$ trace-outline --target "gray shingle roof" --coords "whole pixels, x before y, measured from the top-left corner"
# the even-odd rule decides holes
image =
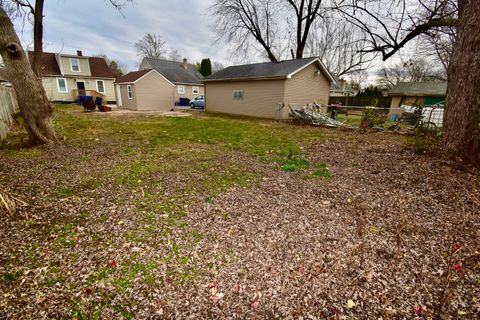
[[[420,97],[427,96],[446,96],[447,86],[447,82],[401,82],[388,91],[388,96],[416,96]]]
[[[183,62],[177,62],[173,61],[161,60],[150,58],[144,58],[150,65],[153,68],[161,74],[171,82],[174,83],[197,84],[201,84],[202,76],[196,69],[192,64],[187,64],[187,68],[184,69]]]
[[[319,58],[314,57],[299,59],[277,62],[271,62],[252,64],[234,66],[228,67],[204,78],[205,82],[212,81],[235,80],[251,79],[274,78],[278,78],[280,79],[285,78],[289,75],[305,66],[310,64]],[[331,78],[331,76],[327,70],[323,70],[328,74],[327,77]]]

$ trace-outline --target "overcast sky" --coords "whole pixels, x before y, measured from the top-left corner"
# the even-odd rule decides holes
[[[106,54],[110,59],[116,60],[128,71],[137,70],[139,61],[133,44],[143,37],[147,32],[159,34],[166,41],[169,48],[178,49],[181,55],[188,58],[190,62],[196,62],[208,57],[225,65],[238,64],[245,60],[252,61],[259,60],[251,57],[247,58],[233,55],[224,45],[214,43],[213,33],[210,29],[213,19],[209,16],[208,9],[213,0],[134,0],[133,5],[129,4],[119,13],[107,0],[46,0],[44,11],[44,52],[60,52],[74,54],[78,50],[83,50],[84,55]],[[30,23],[23,24],[17,20],[15,24],[18,33],[26,47],[33,48],[33,37]],[[379,60],[370,71],[370,80],[374,80],[376,71],[382,65]]]
[[[126,66],[128,71],[135,70],[139,61],[133,44],[148,32],[160,34],[169,47],[178,49],[180,54],[189,58],[189,61],[195,62],[207,57],[227,65],[231,64],[229,51],[223,46],[215,46],[212,33],[209,29],[210,21],[207,10],[212,0],[135,0],[133,5],[127,5],[120,14],[107,1],[99,0],[46,0],[44,11],[45,15],[44,24],[44,51],[51,52],[76,53],[76,49],[83,50],[84,55],[93,55],[102,53]],[[33,48],[33,38],[30,24],[21,25],[20,21],[16,21],[15,25],[25,45]]]

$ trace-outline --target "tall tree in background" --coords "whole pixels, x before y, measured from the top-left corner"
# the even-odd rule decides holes
[[[389,1],[390,5],[385,7],[384,0],[342,0],[337,7],[350,21],[369,35],[369,47],[364,49],[365,52],[380,52],[384,61],[394,55],[413,39],[444,27],[457,27],[451,60],[448,67],[448,84],[446,104],[444,118],[445,146],[455,155],[465,160],[480,164],[480,34],[479,30],[480,20],[480,0],[417,0],[417,6],[413,8],[410,2],[403,0]]]
[[[124,75],[125,73],[121,66],[120,66],[116,60],[110,60],[106,54],[99,54],[95,56],[105,59],[107,65],[114,75],[116,79]]]
[[[216,18],[214,30],[217,35],[217,39],[234,45],[235,52],[241,50],[245,53],[255,48],[261,51],[270,61],[275,62],[285,58],[300,59],[307,55],[320,57],[330,70],[339,76],[363,70],[375,55],[362,52],[365,37],[363,32],[347,23],[343,17],[323,3],[330,4],[329,0],[215,0],[210,12]]]
[[[170,49],[169,53],[168,54],[169,60],[173,61],[178,62],[182,61],[182,56],[180,54],[178,49]]]
[[[212,67],[211,60],[208,58],[204,59],[203,58],[200,64],[200,68],[199,72],[205,77],[211,75],[212,73]]]
[[[275,54],[278,29],[275,19],[276,13],[278,6],[277,0],[215,0],[210,9],[215,19],[215,31],[219,39],[235,45],[235,51],[242,51],[245,53],[252,47],[252,41],[259,44],[269,60],[274,62],[278,61],[278,53]]]
[[[146,58],[163,59],[168,50],[166,46],[166,41],[162,40],[161,36],[153,33],[146,33],[143,38],[136,42],[134,45],[137,51],[137,55],[141,58]]]
[[[378,74],[379,77],[380,75],[379,84],[386,88],[391,88],[401,82],[423,82],[446,81],[446,72],[444,72],[443,68],[438,68],[434,61],[429,61],[423,58],[413,58],[403,62],[397,63],[390,67],[383,67]]]
[[[49,102],[41,81],[43,41],[44,0],[38,0],[0,0],[0,51],[5,67],[3,72],[6,79],[11,82],[16,91],[19,107],[31,144],[50,144],[58,142],[52,123],[52,117],[54,109],[53,105]],[[24,18],[33,17],[34,49],[34,57],[31,65],[13,26],[10,16]],[[118,10],[130,0],[108,0]]]
[[[308,39],[305,51],[307,55],[319,57],[329,71],[333,73],[338,77],[360,72],[366,70],[375,58],[375,54],[367,54],[361,51],[365,45],[365,35],[362,31],[346,21],[343,17],[330,11],[322,16],[322,19],[317,19],[312,28],[311,35]]]
[[[295,31],[296,43],[296,48],[294,56],[297,60],[303,58],[308,39],[311,31],[313,27],[314,22],[319,18],[321,11],[322,0],[286,0],[288,4],[294,11],[296,19],[296,27]]]

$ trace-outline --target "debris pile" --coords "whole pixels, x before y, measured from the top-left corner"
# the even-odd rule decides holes
[[[25,201],[20,200],[10,193],[3,190],[0,190],[0,213],[4,214],[5,213],[9,215],[13,215],[16,211],[18,207],[22,205],[26,205]]]
[[[334,128],[340,127],[355,128],[343,122],[340,122],[331,118],[327,115],[321,112],[321,108],[318,104],[314,103],[309,105],[298,108],[293,108],[290,104],[289,106],[290,110],[289,117],[293,119],[294,122],[301,124],[305,124],[319,126],[324,126]]]

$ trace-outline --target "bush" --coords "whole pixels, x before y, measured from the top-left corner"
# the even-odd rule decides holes
[[[361,127],[365,128],[369,127],[369,128],[382,125],[386,122],[387,118],[387,114],[382,109],[365,108],[362,118],[362,123]]]
[[[428,126],[417,125],[414,130],[414,136],[412,142],[412,147],[416,155],[417,154],[423,154],[430,148],[438,143],[441,139],[441,133],[437,132],[436,128],[433,129]]]

